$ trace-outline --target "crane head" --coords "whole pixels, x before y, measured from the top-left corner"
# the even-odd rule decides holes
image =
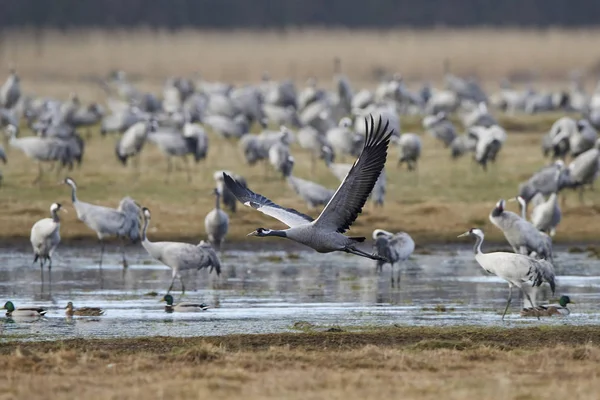
[[[470,230],[462,234],[457,236],[457,237],[474,236],[478,237],[483,238],[484,235],[482,230],[478,228],[471,228]]]
[[[76,184],[74,180],[72,178],[68,177],[67,176],[63,182],[63,183],[68,185],[74,188],[76,188]]]
[[[254,231],[248,234],[247,236],[258,236],[260,237],[269,236],[271,230],[265,228],[259,227]]]
[[[144,217],[149,220],[150,218],[151,220],[151,214],[149,209],[145,207],[143,207],[142,210]]]

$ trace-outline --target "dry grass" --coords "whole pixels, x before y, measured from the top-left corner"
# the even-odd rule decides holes
[[[538,127],[538,133],[511,133],[496,164],[486,174],[468,158],[452,161],[449,152],[427,135],[423,135],[424,151],[418,172],[414,175],[396,167],[397,149],[391,149],[387,164],[388,188],[385,207],[381,212],[368,204],[352,229],[352,234],[369,236],[374,228],[409,231],[420,243],[454,241],[457,235],[474,226],[484,227],[490,240],[503,240],[498,230],[489,223],[487,216],[499,198],[507,198],[516,195],[518,184],[545,163],[539,147],[542,133],[541,125],[548,127],[556,116],[548,116],[545,121],[534,116],[533,125],[527,125],[527,119],[517,122],[524,128]],[[122,167],[116,160],[113,153],[116,136],[102,138],[95,130],[88,144],[83,166],[69,173],[78,183],[80,200],[115,207],[123,196],[130,195],[153,212],[150,235],[154,239],[182,239],[196,241],[204,236],[204,216],[214,207],[214,199],[210,192],[214,184],[212,173],[218,169],[229,169],[245,175],[252,189],[269,197],[275,201],[314,215],[286,184],[270,170],[267,178],[262,165],[246,167],[237,145],[212,136],[208,159],[194,166],[194,181],[188,185],[183,169],[174,173],[170,184],[164,184],[166,162],[157,149],[149,144],[143,151],[141,162],[141,177],[136,181],[131,169]],[[54,173],[47,173],[42,188],[31,184],[37,172],[36,166],[16,149],[9,152],[9,163],[3,170],[5,183],[1,189],[0,206],[1,238],[28,238],[32,224],[49,213],[49,205],[55,201],[65,204],[70,211],[70,191],[67,186],[55,184],[60,180]],[[575,193],[568,193],[562,221],[555,239],[559,243],[595,240],[600,215],[600,201],[597,192],[588,192],[585,206],[580,205]],[[231,217],[229,242],[257,240],[245,238],[245,234],[261,226],[278,227],[277,221],[240,205],[239,211]],[[61,236],[64,240],[82,238],[95,239],[95,235],[77,219],[74,211],[62,216]],[[296,176],[311,178],[309,155],[295,146],[292,150],[297,159]],[[312,179],[333,188],[339,184],[321,162]],[[405,130],[418,127],[418,119],[404,119]]]
[[[327,333],[260,335],[241,335],[207,338],[165,338],[98,340],[72,340],[61,342],[21,343],[0,347],[0,367],[4,372],[0,377],[4,398],[93,398],[97,399],[198,398],[234,398],[259,399],[274,398],[303,399],[307,398],[352,399],[399,397],[410,399],[541,399],[555,397],[595,399],[600,388],[600,349],[595,341],[600,333],[597,327],[558,327],[514,329],[482,328],[392,328],[360,333]]]
[[[371,31],[327,30],[243,31],[224,32],[185,30],[174,33],[141,29],[130,31],[117,30],[47,31],[38,36],[26,30],[6,31],[0,49],[0,59],[5,68],[10,64],[16,65],[24,77],[37,82],[51,80],[50,93],[42,86],[35,89],[42,94],[67,94],[71,89],[64,87],[64,81],[101,76],[114,69],[122,69],[136,76],[141,76],[150,87],[157,89],[168,75],[191,76],[199,71],[206,79],[233,82],[256,81],[264,71],[269,71],[274,78],[290,78],[302,80],[314,75],[326,84],[331,80],[333,56],[339,56],[344,62],[344,70],[357,85],[372,84],[381,72],[400,72],[409,79],[438,81],[443,77],[443,60],[450,59],[452,71],[459,75],[475,76],[487,82],[507,76],[517,79],[531,77],[549,81],[564,81],[571,70],[580,69],[589,73],[594,80],[600,66],[600,50],[596,45],[600,37],[599,29],[572,30],[480,29],[401,30]]]

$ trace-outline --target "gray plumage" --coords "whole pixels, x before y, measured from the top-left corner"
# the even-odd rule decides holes
[[[271,146],[268,152],[269,156],[269,162],[274,169],[285,177],[289,175],[291,167],[289,160],[291,156],[290,154],[289,145],[279,142]]]
[[[317,158],[326,158],[326,152],[333,154],[333,149],[326,139],[325,135],[320,134],[318,130],[311,126],[306,126],[297,131],[296,136],[299,145],[310,152],[311,156],[311,171],[314,171],[315,163]]]
[[[191,173],[187,157],[188,155],[192,155],[196,163],[205,158],[208,150],[208,139],[205,132],[201,129],[190,129],[183,132],[172,130],[166,130],[162,129],[154,132],[150,132],[147,137],[148,141],[155,144],[167,159],[167,170],[166,181],[168,181],[173,168],[172,161],[173,156],[183,158],[187,175],[188,181],[191,181]]]
[[[12,125],[8,125],[7,130],[10,135],[9,144],[10,146],[20,150],[29,158],[38,163],[38,174],[33,183],[40,182],[43,173],[41,163],[46,162],[59,162],[61,167],[72,166],[74,158],[72,152],[72,142],[54,138],[50,138],[33,136],[20,138],[17,138],[17,129]]]
[[[399,167],[402,163],[406,163],[409,171],[415,170],[417,166],[418,159],[420,158],[422,145],[420,137],[416,134],[412,133],[405,133],[400,136],[397,142],[399,147],[400,155],[398,162]]]
[[[334,158],[334,154],[331,148],[325,147],[323,149],[323,158],[327,166],[330,171],[338,180],[343,181],[352,167],[352,164],[342,163],[333,163]]]
[[[556,193],[552,193],[547,200],[533,207],[531,215],[531,222],[535,228],[552,236],[554,236],[556,232],[556,228],[561,220],[562,214],[558,202],[558,197]]]
[[[142,245],[146,250],[150,256],[166,265],[172,269],[172,281],[167,293],[169,293],[172,289],[176,278],[179,278],[182,286],[182,293],[185,293],[185,286],[181,275],[181,271],[195,269],[210,268],[210,273],[214,268],[219,276],[221,272],[221,266],[219,258],[211,245],[202,241],[197,245],[178,242],[151,242],[147,237],[147,230],[151,216],[150,211],[145,207],[143,208],[144,224],[142,234]]]
[[[72,202],[77,214],[78,219],[91,229],[96,232],[97,236],[101,243],[101,247],[100,268],[102,264],[105,244],[104,239],[110,236],[116,236],[120,239],[124,268],[128,265],[125,257],[123,240],[126,239],[134,243],[140,240],[140,223],[139,219],[141,210],[135,201],[129,197],[126,197],[121,200],[117,209],[96,205],[80,201],[77,197],[77,186],[73,179],[69,177],[65,179],[64,183],[71,187],[72,192],[71,195]]]
[[[220,207],[220,191],[215,187],[214,193],[216,201],[215,202],[215,208],[208,213],[205,218],[205,230],[209,241],[218,252],[221,248],[221,245],[228,231],[229,221],[229,217]]]
[[[294,167],[294,161],[293,157],[289,157],[284,171],[286,174],[286,179],[288,184],[306,203],[309,208],[313,209],[321,205],[326,205],[334,195],[335,191],[329,189],[321,185],[314,182],[296,177],[292,175],[293,165]]]
[[[331,129],[326,133],[326,140],[332,147],[336,156],[351,155],[356,156],[360,150],[360,145],[362,142],[362,137],[351,130],[352,121],[348,118],[342,118],[339,123],[339,126]]]
[[[583,119],[576,121],[569,117],[562,117],[553,124],[548,134],[544,136],[542,147],[545,155],[552,153],[553,157],[558,158],[565,158],[569,152],[574,157],[575,157],[592,148],[599,135],[587,119]]]
[[[223,174],[225,173],[235,179],[239,183],[245,187],[247,187],[246,180],[241,175],[235,174],[229,171],[224,170],[220,170],[214,172],[213,177],[216,183],[217,190],[218,190],[221,196],[221,200],[224,206],[228,208],[232,212],[236,212],[237,199],[235,197],[227,187],[224,183]]]
[[[383,168],[374,186],[370,196],[373,203],[376,206],[382,207],[384,204],[386,189],[386,182],[387,184],[385,168],[384,170]]]
[[[10,109],[18,103],[21,94],[20,85],[20,79],[15,70],[11,70],[8,78],[0,88],[0,108],[5,108]]]
[[[127,129],[123,135],[121,136],[116,145],[115,152],[117,158],[123,165],[127,164],[128,159],[137,156],[141,151],[146,141],[148,134],[157,130],[158,126],[155,120],[150,121],[141,121],[136,123]]]
[[[477,144],[477,139],[472,137],[472,136],[467,134],[463,134],[455,137],[450,145],[452,159],[456,159],[462,156],[468,152],[474,152]]]
[[[585,185],[592,185],[596,179],[600,170],[599,166],[600,158],[600,139],[598,139],[594,148],[590,149],[576,157],[568,166],[569,178],[569,186],[573,188],[580,188],[580,200],[583,201],[583,190]]]
[[[476,126],[486,127],[487,128],[497,124],[496,119],[490,114],[485,102],[481,102],[476,105],[468,112],[463,116],[463,123],[466,128],[470,128]]]
[[[381,256],[384,260],[378,260],[376,267],[378,272],[381,272],[383,267],[386,263],[390,263],[392,271],[391,278],[392,287],[394,284],[394,264],[406,261],[414,251],[416,245],[410,235],[405,232],[399,232],[395,234],[381,229],[374,230],[372,235],[374,242],[374,248],[377,255]],[[398,285],[400,281],[400,272],[397,278]]]
[[[485,171],[489,162],[494,162],[506,138],[506,133],[503,129],[496,125],[494,125],[490,127],[475,126],[470,128],[469,135],[476,140],[474,158],[477,163],[481,165]]]
[[[96,124],[101,121],[104,115],[104,111],[102,107],[97,103],[93,103],[87,107],[78,109],[71,117],[71,123],[75,128],[92,126]]]
[[[269,151],[271,147],[277,143],[281,143],[288,146],[293,140],[293,135],[285,126],[281,126],[279,131],[274,132],[270,131],[265,131],[257,135],[252,135],[250,134],[243,136],[239,143],[240,148],[243,152],[247,162],[249,165],[253,165],[257,162],[269,158]]]
[[[287,230],[272,230],[259,228],[249,235],[262,237],[273,236],[287,238],[312,248],[318,252],[325,253],[336,251],[341,251],[376,260],[382,258],[357,249],[356,244],[365,241],[365,237],[350,237],[343,235],[350,227],[361,211],[385,163],[390,139],[393,132],[388,131],[388,124],[382,125],[381,118],[376,126],[372,118],[365,121],[367,132],[364,146],[362,151],[349,174],[316,220],[293,209],[287,209],[277,205],[267,198],[241,186],[229,176],[224,175],[225,183],[240,202],[261,212],[277,219],[289,226]]]
[[[455,127],[452,122],[447,118],[447,114],[443,112],[440,112],[434,115],[429,115],[424,118],[422,123],[424,128],[434,137],[442,142],[447,148],[451,145],[457,136]]]
[[[503,232],[505,237],[515,253],[526,255],[534,255],[540,258],[552,261],[552,244],[550,238],[537,230],[532,224],[513,212],[505,211],[505,200],[500,200],[492,211],[489,216],[490,221]]]
[[[551,263],[545,260],[536,260],[526,255],[503,252],[484,253],[480,250],[484,239],[483,231],[474,228],[458,237],[467,236],[475,237],[476,241],[474,248],[475,258],[478,263],[486,272],[491,273],[507,281],[509,285],[509,294],[504,312],[502,318],[503,320],[512,299],[512,288],[515,286],[522,290],[524,295],[530,303],[531,307],[535,307],[535,292],[534,288],[539,287],[543,282],[548,282],[554,295],[555,289],[555,275],[553,267]],[[534,296],[529,296],[531,292]]]
[[[125,132],[130,127],[136,123],[146,119],[146,115],[144,115],[138,107],[129,107],[115,113],[104,116],[101,125],[101,134],[105,135],[108,133]]]
[[[38,221],[34,224],[31,230],[30,239],[34,254],[34,264],[39,260],[41,271],[41,280],[43,286],[43,268],[47,260],[48,263],[49,274],[51,274],[52,260],[52,256],[60,242],[60,220],[58,213],[62,207],[60,203],[53,203],[50,208],[51,218],[45,218]],[[51,283],[51,275],[50,276]]]
[[[204,124],[212,129],[217,134],[224,138],[240,138],[247,134],[250,127],[246,116],[242,115],[238,115],[234,117],[230,117],[221,115],[209,115],[202,120]]]
[[[523,197],[528,204],[537,193],[540,193],[545,196],[558,192],[568,185],[569,183],[568,171],[564,168],[564,163],[560,160],[558,160],[550,165],[544,167],[539,171],[532,175],[530,179],[520,184],[518,192],[519,196]]]

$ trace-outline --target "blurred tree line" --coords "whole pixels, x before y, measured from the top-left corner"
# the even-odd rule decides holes
[[[125,27],[146,26],[173,29],[192,27],[219,29],[236,28],[281,28],[290,26],[301,27],[314,26],[323,27],[373,28],[449,26],[453,27],[472,26],[580,27],[598,25],[600,13],[600,1],[596,0],[266,0],[0,0],[0,29],[28,26],[66,29],[74,27]]]

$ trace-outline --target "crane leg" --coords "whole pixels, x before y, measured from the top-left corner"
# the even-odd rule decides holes
[[[174,285],[174,282],[176,278],[176,274],[174,277],[173,275],[172,281],[167,292],[168,295],[172,289]]]
[[[99,266],[100,284],[100,288],[103,289],[103,271],[102,267],[104,250],[105,250],[105,244],[103,240],[101,239],[100,238],[101,250]]]
[[[391,286],[393,289],[395,285],[394,284],[394,264],[392,263],[390,263],[391,267]]]
[[[511,285],[509,285],[509,293],[505,309],[502,316],[502,320],[503,320],[509,307],[512,300],[512,290],[513,286]]]
[[[185,293],[185,287],[184,282],[181,275],[179,275],[179,277],[182,287],[182,297]]]
[[[525,290],[521,289],[523,293],[532,306],[532,308],[536,313],[537,319],[540,320],[540,317],[539,310],[535,305],[530,296]]]
[[[40,257],[40,269],[41,287],[41,292],[45,291],[44,290],[44,277],[43,270],[44,262],[43,257]]]
[[[50,256],[48,256],[48,261],[49,261],[48,265],[49,275],[49,293],[51,293],[52,289],[51,268],[52,270],[52,260]]]
[[[122,264],[124,269],[128,268],[128,263],[125,254],[125,244],[123,238],[120,238],[120,244],[122,256]]]
[[[398,268],[396,284],[397,287],[400,288],[401,272],[401,263]]]
[[[100,240],[101,246],[101,251],[99,265],[99,269],[102,270],[103,258],[104,253],[105,249],[105,244],[103,240],[102,239]]]

